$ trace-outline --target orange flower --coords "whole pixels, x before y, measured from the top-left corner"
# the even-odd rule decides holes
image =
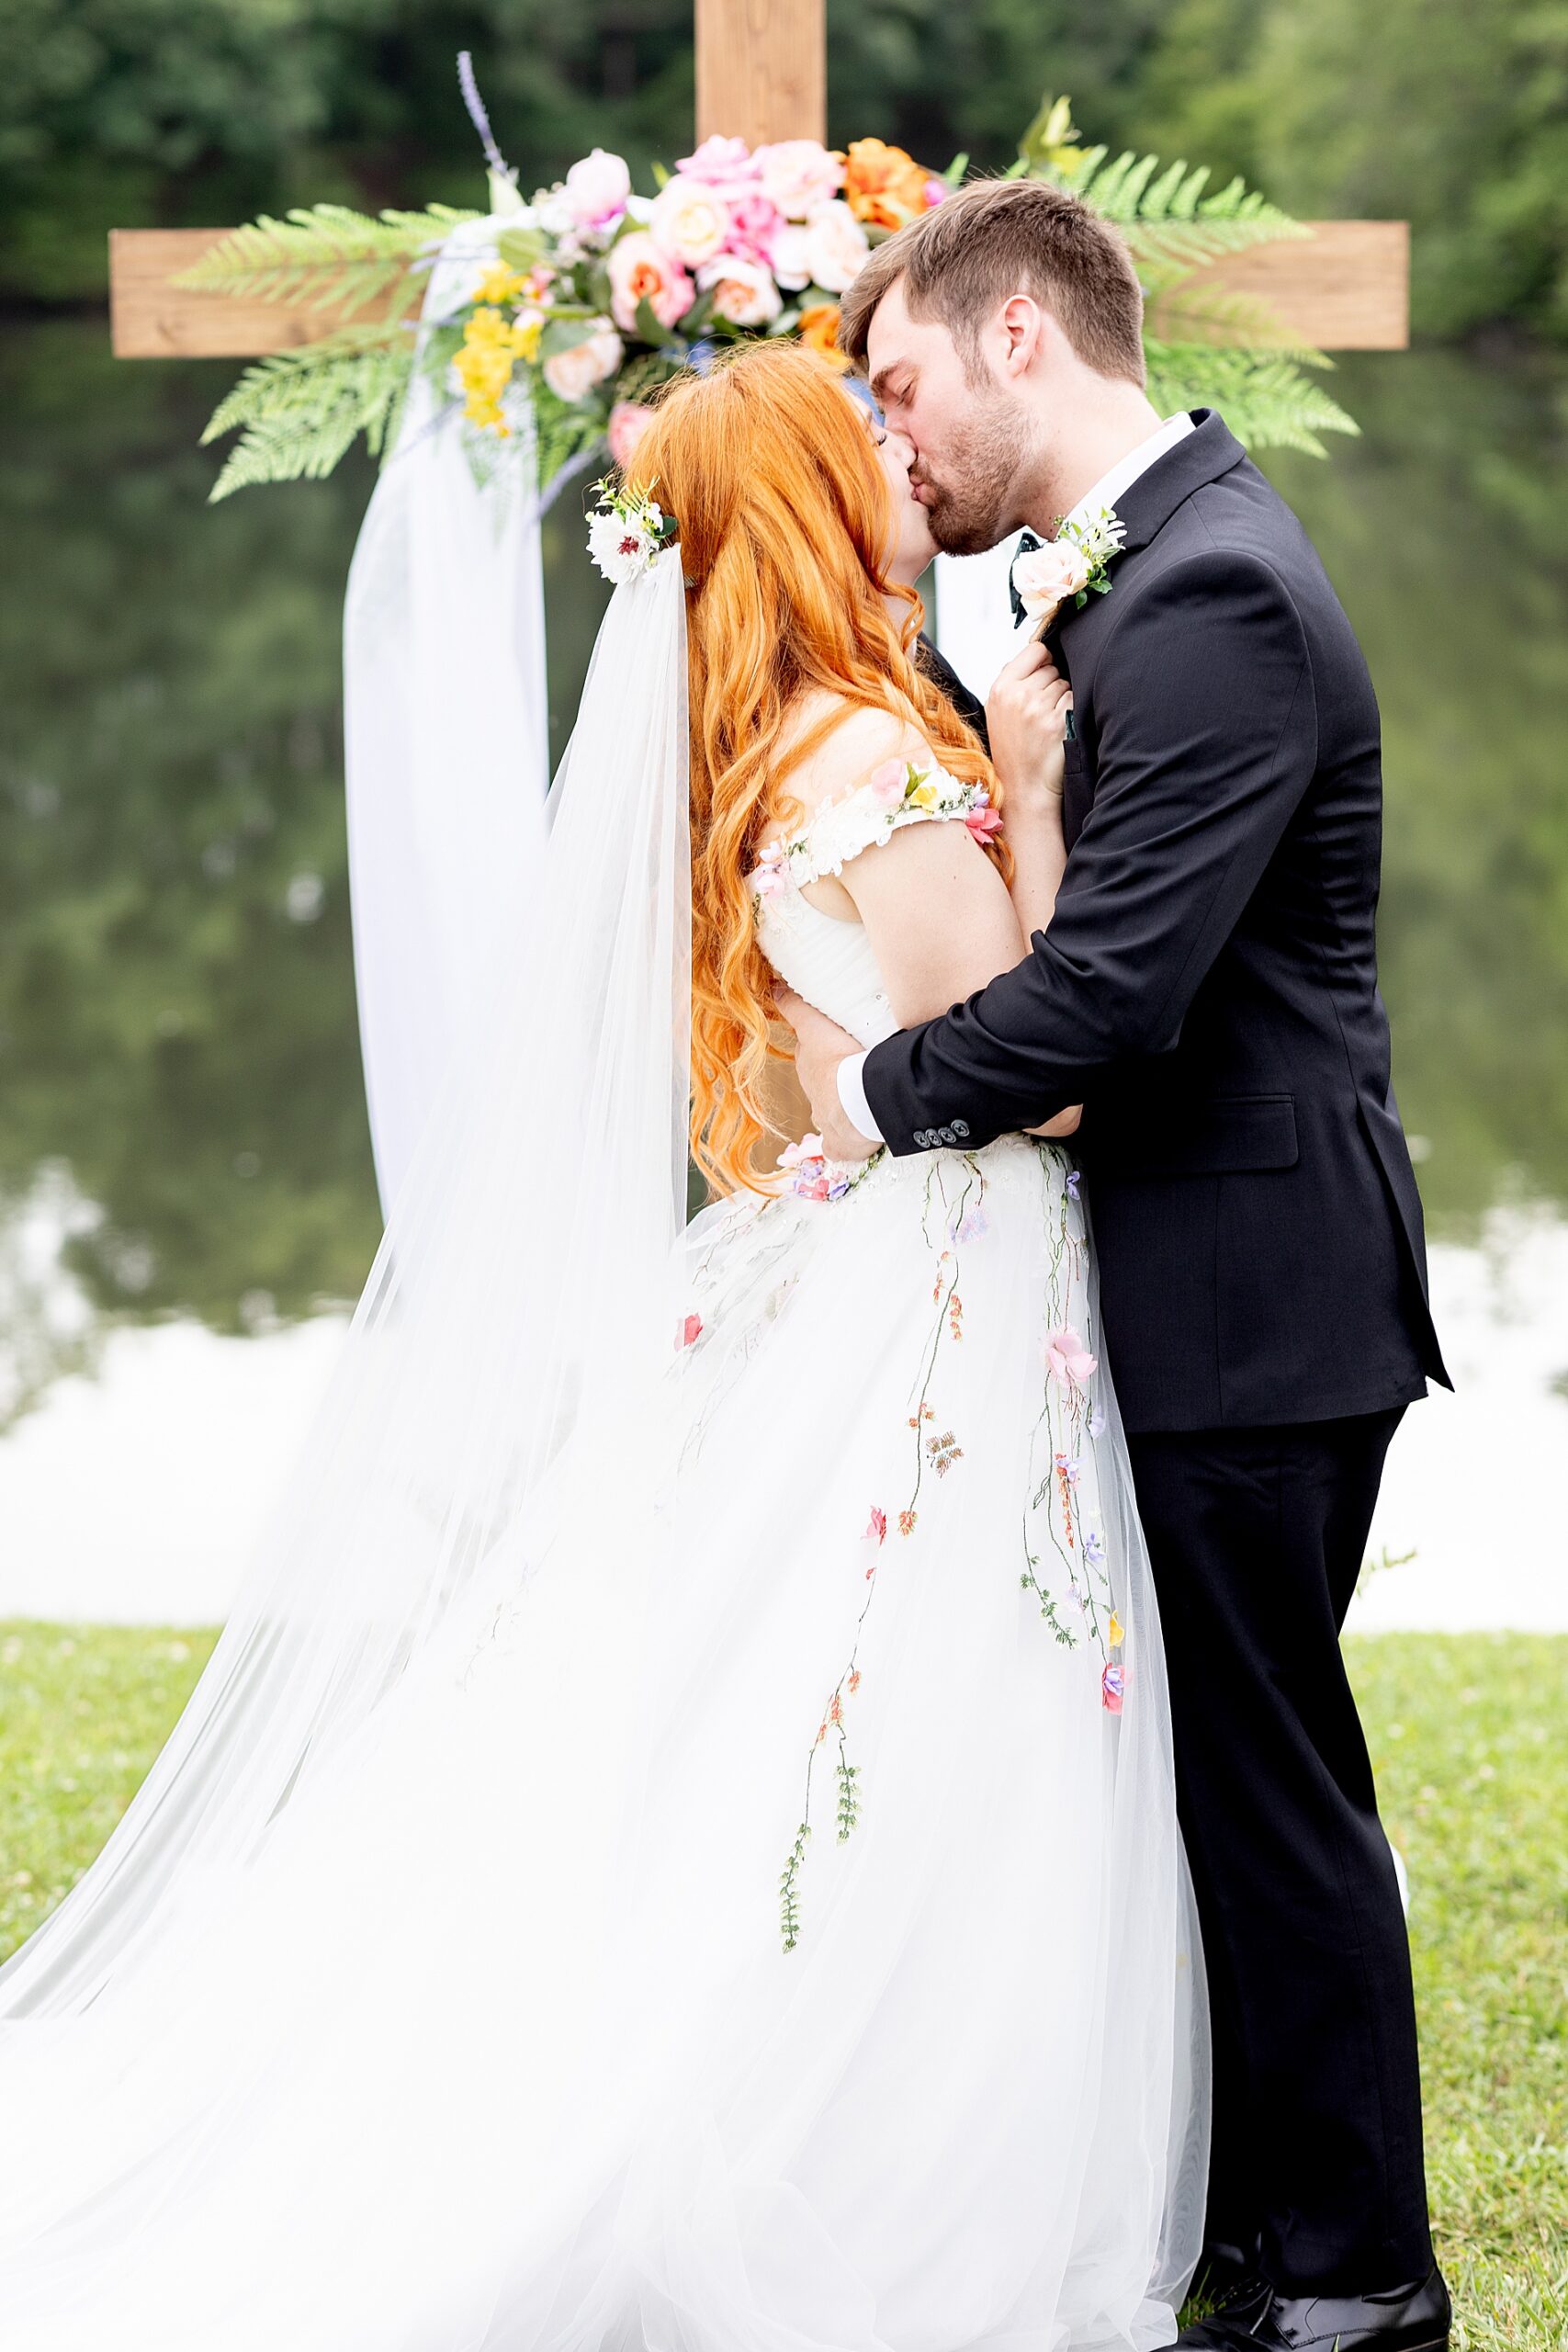
[[[830,302],[810,305],[801,312],[800,337],[802,343],[838,372],[846,372],[852,363],[838,345],[839,306]]]
[[[928,209],[928,185],[931,176],[901,148],[889,146],[878,139],[869,138],[852,142],[842,158],[845,168],[845,195],[852,213],[863,223],[895,230],[903,226]]]

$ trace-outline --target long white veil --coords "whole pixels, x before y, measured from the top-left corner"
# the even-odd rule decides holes
[[[676,548],[615,593],[601,629],[576,728],[549,797],[543,854],[521,861],[483,1002],[482,1040],[467,1069],[450,1073],[400,1193],[327,1398],[206,1672],[163,1753],[97,1861],[0,1974],[0,2024],[78,2012],[156,1950],[175,1869],[243,1864],[278,1815],[390,1690],[466,1594],[488,1555],[545,1511],[547,1473],[589,1412],[609,1420],[670,1360],[676,1307],[670,1270],[684,1216],[690,1003],[690,888],[684,590]]]

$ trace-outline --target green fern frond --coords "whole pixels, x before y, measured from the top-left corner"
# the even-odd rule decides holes
[[[1290,356],[1304,367],[1324,366],[1324,354],[1295,342],[1268,302],[1256,295],[1230,291],[1210,281],[1183,279],[1151,305],[1148,318],[1157,339],[1169,343],[1201,343],[1271,351]]]
[[[1148,398],[1163,414],[1197,407],[1214,407],[1241,442],[1251,448],[1287,447],[1322,458],[1327,454],[1320,436],[1325,433],[1358,434],[1359,428],[1303,365],[1327,366],[1322,355],[1249,350],[1196,343],[1167,343],[1145,335]]]
[[[215,503],[242,488],[269,481],[322,478],[333,470],[361,432],[373,456],[393,446],[412,371],[413,341],[407,330],[391,325],[353,330],[298,350],[268,356],[247,369],[210,418],[202,436],[204,444],[237,428],[241,435],[210,493]]]
[[[299,302],[309,309],[335,309],[345,321],[378,297],[393,294],[400,315],[417,306],[425,280],[411,266],[455,226],[480,216],[438,204],[416,212],[388,209],[378,219],[336,204],[293,209],[284,220],[265,215],[228,235],[172,282],[196,289],[278,302]]]

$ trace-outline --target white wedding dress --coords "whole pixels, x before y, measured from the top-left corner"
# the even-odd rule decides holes
[[[680,1244],[678,1342],[640,1400],[580,1421],[523,1523],[481,1545],[460,1596],[315,1771],[294,1781],[243,1853],[193,1853],[90,1990],[28,2004],[0,2028],[0,2344],[9,2352],[963,2352],[1160,2346],[1197,2255],[1204,2170],[1203,1998],[1174,1808],[1163,1656],[1112,1392],[1098,1351],[1094,1265],[1070,1148],[1015,1138],[844,1171],[797,1162],[781,1195],[707,1209]],[[864,933],[808,905],[799,887],[920,816],[961,821],[970,797],[935,771],[931,810],[848,797],[761,875],[760,935],[787,979],[869,1044],[893,1025]],[[523,1215],[565,1230],[545,1148]]]

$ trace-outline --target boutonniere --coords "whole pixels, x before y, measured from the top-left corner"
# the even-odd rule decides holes
[[[1069,602],[1081,610],[1090,595],[1110,593],[1109,562],[1122,551],[1126,527],[1111,509],[1102,508],[1097,515],[1081,522],[1070,518],[1060,525],[1055,540],[1044,544],[1025,531],[1010,571],[1010,586],[1015,625],[1032,622],[1038,636],[1053,623],[1063,605]]]

